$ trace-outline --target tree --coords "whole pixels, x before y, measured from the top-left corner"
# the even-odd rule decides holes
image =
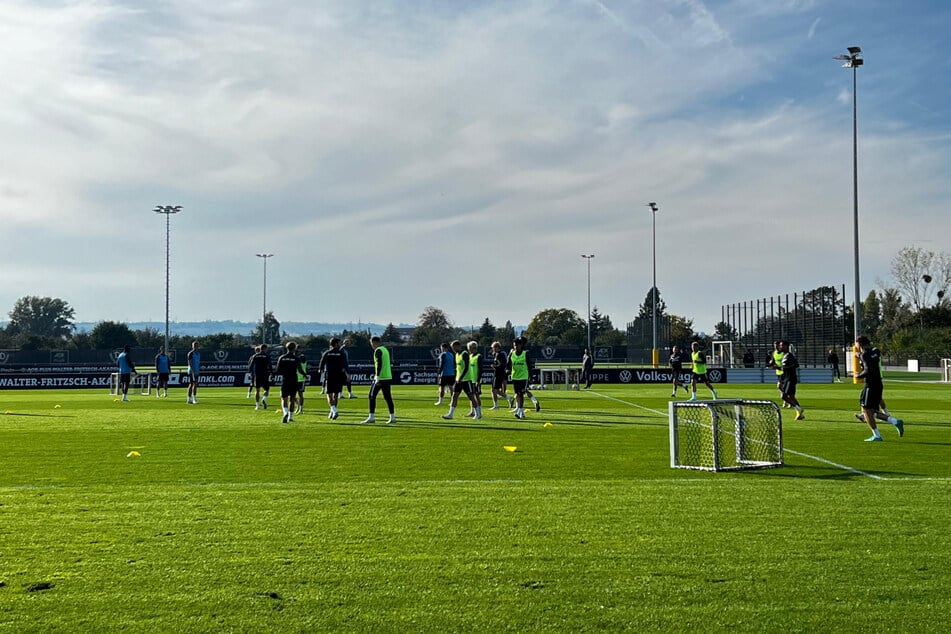
[[[453,326],[447,314],[440,309],[433,306],[427,306],[419,316],[416,329],[411,338],[411,343],[415,345],[436,346],[443,342],[449,341],[453,332]]]
[[[721,321],[714,325],[714,332],[713,337],[715,341],[738,341],[739,337],[738,332],[728,322]]]
[[[252,341],[261,343],[265,342],[271,345],[279,343],[282,339],[280,323],[275,317],[273,311],[269,311],[264,314],[263,321],[258,321],[255,330],[250,333]]]
[[[682,316],[676,315],[670,315],[670,330],[671,344],[686,345],[696,336],[692,328],[693,321]]]
[[[403,339],[395,326],[392,322],[389,323],[381,334],[381,340],[383,343],[396,344],[403,344]]]
[[[26,296],[17,300],[13,308],[9,313],[10,321],[7,327],[11,335],[21,334],[64,339],[69,337],[74,327],[73,323],[74,311],[66,301],[57,298],[30,296]]]
[[[127,324],[120,322],[102,321],[95,324],[89,334],[89,342],[93,349],[100,349],[104,350],[121,348],[127,345],[132,345],[136,343],[135,333],[131,330]]]
[[[508,349],[514,341],[516,335],[514,327],[510,320],[507,320],[504,326],[496,330],[496,339],[500,342],[504,349]]]
[[[497,329],[491,322],[487,316],[477,332],[476,339],[480,346],[489,346],[495,340]]]
[[[875,290],[871,290],[862,305],[861,325],[862,331],[876,337],[882,323],[882,306],[879,296]]]
[[[565,308],[556,309],[552,308],[540,311],[531,321],[525,332],[530,341],[550,345],[554,344],[583,345],[586,341],[587,331],[586,324],[575,311]]]
[[[344,329],[340,335],[341,340],[349,340],[350,342],[349,348],[362,349],[370,348],[370,333],[368,330],[356,331],[351,331]]]
[[[666,314],[666,303],[662,300],[659,289],[655,287],[649,289],[644,301],[641,305],[637,316],[643,318],[650,320],[653,314],[653,296],[652,292],[656,293],[657,301],[657,312],[658,316],[662,316]]]
[[[135,346],[142,348],[156,348],[164,346],[164,333],[160,333],[156,328],[147,327],[143,329],[134,331],[135,341]]]
[[[878,340],[882,345],[889,340],[906,325],[912,316],[910,308],[904,303],[898,290],[893,288],[883,289],[881,297],[881,325],[876,334]]]
[[[897,289],[910,303],[916,314],[930,303],[933,297],[940,293],[942,299],[946,296],[951,282],[951,257],[943,253],[938,254],[916,247],[903,247],[892,260],[891,271]]]

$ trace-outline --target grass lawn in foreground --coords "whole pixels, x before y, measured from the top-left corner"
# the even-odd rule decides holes
[[[94,391],[4,391],[0,419],[0,631],[348,631],[352,632],[541,631],[945,631],[951,616],[951,541],[947,537],[951,505],[951,389],[946,385],[888,382],[885,393],[890,409],[907,420],[905,438],[883,424],[884,443],[864,443],[869,430],[853,419],[859,388],[849,384],[799,386],[807,420],[784,416],[785,468],[718,474],[669,468],[666,386],[597,386],[591,392],[539,391],[543,410],[519,422],[507,410],[485,411],[485,420],[440,419],[446,408],[433,406],[435,388],[395,387],[398,423],[362,426],[367,399],[341,400],[341,418],[329,421],[325,400],[311,387],[305,413],[283,426],[276,408],[256,412],[242,389],[204,389],[198,406],[187,406],[182,391],[167,400],[135,395],[128,404]],[[723,398],[775,399],[774,386],[726,385],[718,390]]]

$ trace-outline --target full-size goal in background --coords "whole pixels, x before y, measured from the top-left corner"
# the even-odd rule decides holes
[[[779,467],[783,465],[781,409],[771,401],[737,400],[712,400],[708,401],[670,401],[669,406],[669,420],[671,467],[718,471]]]

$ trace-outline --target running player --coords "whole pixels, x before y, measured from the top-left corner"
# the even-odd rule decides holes
[[[780,381],[782,398],[784,402],[797,411],[796,420],[804,420],[804,412],[796,397],[796,392],[798,381],[798,369],[800,364],[794,353],[790,352],[790,346],[788,341],[780,341],[780,349],[783,353],[781,364],[782,372]]]
[[[278,358],[275,373],[281,376],[282,419],[283,423],[293,422],[293,416],[296,398],[299,390],[298,379],[300,371],[300,363],[297,354],[297,343],[292,341],[285,344],[286,352]]]
[[[272,372],[272,368],[267,344],[262,344],[256,347],[255,353],[250,359],[248,369],[252,386],[255,391],[255,410],[262,409],[267,409],[267,399],[269,395],[270,383],[270,379]]]
[[[459,395],[464,392],[467,396],[474,411],[476,406],[471,383],[468,379],[470,372],[470,356],[467,350],[464,350],[460,341],[455,339],[450,345],[451,349],[454,354],[455,372],[455,379],[448,413],[442,416],[443,419],[450,420],[452,419],[459,400]]]
[[[692,374],[691,377],[691,398],[688,400],[697,400],[697,383],[702,382],[710,389],[714,400],[718,398],[717,394],[707,375],[706,360],[706,354],[701,350],[699,342],[694,341],[691,345]]]
[[[673,377],[672,382],[673,387],[671,397],[676,397],[678,387],[683,387],[685,392],[690,393],[688,386],[680,381],[680,377],[683,372],[683,353],[678,345],[673,346],[669,360],[669,364],[672,370]]]
[[[862,371],[854,376],[865,379],[865,383],[860,396],[860,402],[865,421],[872,431],[872,436],[865,440],[869,442],[879,442],[883,440],[875,422],[876,418],[890,423],[896,427],[900,438],[904,435],[904,420],[877,411],[882,403],[883,385],[880,362],[881,356],[879,350],[873,346],[867,336],[861,335],[854,341],[862,348],[861,360]]]

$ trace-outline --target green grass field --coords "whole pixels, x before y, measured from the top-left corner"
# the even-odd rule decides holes
[[[124,404],[101,392],[4,391],[0,399],[0,438],[0,631],[578,632],[613,631],[944,632],[951,620],[951,423],[948,385],[888,382],[885,393],[890,409],[907,421],[905,438],[883,424],[884,443],[864,443],[869,430],[853,419],[859,389],[848,384],[799,387],[807,421],[784,420],[785,468],[720,474],[669,468],[666,386],[598,386],[590,392],[538,391],[543,410],[519,422],[507,410],[487,411],[484,421],[439,419],[447,408],[433,406],[434,388],[395,388],[398,424],[361,426],[367,399],[342,400],[340,419],[328,421],[326,402],[311,388],[306,412],[283,426],[277,408],[257,412],[239,389],[203,389],[198,406],[188,406],[180,389],[167,401],[138,395]],[[774,399],[773,386],[725,385],[720,397]]]

